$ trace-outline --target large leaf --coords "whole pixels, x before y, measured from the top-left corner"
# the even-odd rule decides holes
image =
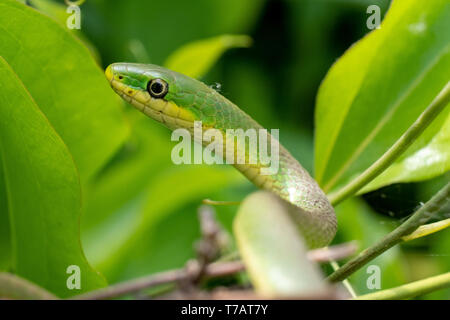
[[[126,129],[120,109],[119,98],[112,92],[103,74],[86,48],[72,35],[55,21],[16,1],[5,0],[0,3],[0,54],[7,60],[31,94],[52,125],[67,145],[74,158],[83,182],[99,169],[125,139]]]
[[[201,78],[216,62],[225,51],[231,48],[238,47],[248,47],[251,42],[251,37],[240,35],[224,35],[216,37],[197,41],[189,43],[175,51],[166,61],[165,66],[170,69],[187,75],[194,78]]]
[[[65,4],[56,2],[53,0],[29,0],[27,3],[31,5],[41,12],[46,14],[54,19],[65,27],[66,27],[68,18],[73,14],[66,11],[68,7]],[[78,37],[89,50],[92,55],[96,61],[101,61],[97,50],[84,35],[81,30],[77,29],[69,29],[69,31]]]
[[[4,178],[3,169],[0,164],[0,270],[9,270],[11,263],[11,248],[10,227],[8,211],[7,197],[6,192],[6,187],[4,183]]]
[[[391,183],[400,182],[411,182],[429,179],[442,174],[450,170],[450,116],[449,114],[450,108],[447,107],[447,111],[443,115],[448,116],[438,133],[435,134],[431,140],[422,147],[417,150],[412,149],[392,165],[384,172],[365,187],[362,192],[370,191]]]
[[[0,151],[7,193],[13,253],[13,269],[17,274],[30,280],[63,297],[97,288],[105,285],[104,279],[89,266],[81,249],[79,235],[79,220],[81,201],[79,177],[71,155],[67,148],[5,60],[0,58],[0,85],[2,89],[0,93]],[[68,290],[66,283],[68,277],[67,268],[72,265],[77,265],[81,271],[81,290]]]
[[[424,2],[416,1],[394,1],[380,29],[371,33],[348,50],[331,69],[322,84],[318,95],[316,114],[316,147],[315,162],[316,178],[327,193],[345,183],[367,168],[385,152],[418,117],[435,97],[448,81],[448,70],[450,70],[450,33],[442,31],[450,29],[450,6],[446,0],[440,0]],[[411,148],[411,152],[427,144],[440,129],[444,120],[441,116],[427,131],[424,139]],[[386,178],[383,184],[390,182]],[[431,171],[424,176],[431,176]],[[408,176],[416,174],[411,171]]]

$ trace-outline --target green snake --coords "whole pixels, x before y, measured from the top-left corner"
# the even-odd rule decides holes
[[[228,129],[263,129],[258,123],[234,104],[212,88],[197,80],[159,66],[147,64],[121,63],[113,63],[106,69],[105,74],[113,90],[133,106],[148,116],[160,122],[172,130],[182,128],[186,129],[192,132],[194,128],[194,121],[201,121],[204,129],[214,128],[224,133]],[[279,144],[279,170],[273,174],[261,174],[261,169],[265,166],[261,163],[251,164],[233,164],[239,171],[259,188],[269,191],[279,197],[307,244],[310,248],[325,246],[332,240],[336,232],[337,224],[334,210],[324,193],[315,181],[291,154]],[[238,144],[237,149],[246,147]],[[246,148],[244,153],[251,152]],[[268,141],[274,141],[269,137]]]

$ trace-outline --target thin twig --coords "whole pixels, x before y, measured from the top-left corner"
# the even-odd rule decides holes
[[[356,241],[353,241],[345,243],[311,250],[307,252],[307,258],[312,261],[318,263],[324,263],[332,261],[346,258],[355,254],[358,248]],[[240,256],[238,251],[235,251],[219,258],[216,262],[221,262],[232,261],[239,260]]]
[[[201,201],[203,202],[202,203],[206,205],[219,206],[237,205],[238,205],[242,202],[238,201],[218,201],[209,199],[205,199]]]
[[[45,289],[33,283],[28,280],[13,274],[5,272],[0,272],[0,299],[6,298],[7,299],[18,299],[25,300],[29,299],[36,300],[55,300],[60,299]]]
[[[329,281],[340,281],[346,278],[364,265],[396,244],[402,241],[402,237],[409,235],[432,218],[437,218],[440,210],[450,203],[450,183],[448,183],[424,205],[418,210],[407,220],[393,231],[386,236],[374,245],[364,250],[357,256],[348,262],[328,277]]]
[[[209,206],[203,205],[205,206],[200,206],[198,212],[200,224],[201,233],[203,237],[207,239],[211,239],[215,237],[221,230],[219,229],[221,229],[217,222],[215,218],[215,213],[213,209]]]
[[[347,198],[353,195],[388,168],[419,136],[450,102],[450,83],[447,83],[445,87],[419,117],[397,141],[375,162],[367,169],[355,179],[340,189],[335,193],[329,194],[329,199],[332,205],[335,206]]]
[[[353,241],[351,242],[324,248],[318,249],[308,252],[308,258],[314,261],[319,262],[329,262],[333,269],[335,271],[339,269],[339,265],[336,260],[344,258],[354,254],[356,252],[357,248],[356,242]],[[357,296],[355,291],[349,281],[347,279],[342,282],[344,286],[353,298]],[[314,251],[320,253],[319,255],[314,255]]]
[[[168,283],[194,280],[198,275],[200,265],[194,260],[188,263],[189,268],[178,269],[162,272],[128,281],[84,294],[73,297],[73,299],[93,300],[114,298],[133,293],[152,287]],[[346,243],[326,248],[316,249],[308,252],[308,258],[318,262],[327,262],[333,259],[341,259],[347,257],[355,252],[356,248],[355,242]],[[232,275],[245,270],[245,265],[240,260],[228,262],[217,262],[206,265],[201,278],[214,278]]]
[[[441,289],[448,287],[450,287],[450,272],[440,275],[421,280],[397,287],[368,294],[357,297],[356,299],[361,300],[394,300],[412,298],[421,295]]]
[[[84,294],[73,297],[72,299],[83,300],[94,300],[115,298],[121,296],[166,283],[177,282],[197,276],[197,272],[193,272],[185,269],[176,269],[155,274],[139,278],[114,285],[112,285],[106,288],[97,290]],[[245,266],[239,261],[234,262],[220,263],[213,263],[206,266],[203,275],[206,278],[220,277],[234,274],[243,270]]]
[[[356,292],[348,279],[344,279],[342,282],[343,286],[345,287],[352,298],[356,298],[357,296]],[[329,262],[334,271],[337,271],[339,268],[339,264],[334,260],[333,260]]]
[[[230,240],[228,235],[216,219],[215,211],[211,206],[203,205],[198,208],[198,214],[202,238],[194,245],[197,253],[197,261],[194,261],[195,264],[200,266],[196,279],[189,279],[196,283],[201,280],[206,267],[210,263],[220,256],[221,253],[227,250],[230,246]]]
[[[328,262],[345,258],[350,256],[354,254],[358,247],[356,241],[345,243],[328,247],[321,248],[308,251],[307,256],[309,260],[319,263]]]

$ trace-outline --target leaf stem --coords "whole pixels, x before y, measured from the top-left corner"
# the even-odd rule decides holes
[[[412,233],[419,227],[427,222],[431,218],[439,218],[438,211],[445,206],[450,204],[450,182],[444,187],[406,221],[382,239],[377,243],[361,252],[359,255],[352,259],[328,277],[329,281],[340,281],[345,279],[364,265],[396,244],[402,241],[403,237]]]
[[[335,206],[347,198],[357,193],[360,189],[366,185],[388,168],[417,138],[429,125],[445,108],[450,101],[450,82],[448,82],[435,99],[431,103],[421,114],[418,118],[398,140],[375,162],[361,174],[336,192],[329,195],[329,199],[332,205]]]
[[[397,287],[385,290],[380,291],[373,293],[360,296],[354,299],[361,300],[384,300],[403,299],[412,298],[421,295],[444,288],[450,287],[450,272],[444,274],[436,276],[421,280]]]

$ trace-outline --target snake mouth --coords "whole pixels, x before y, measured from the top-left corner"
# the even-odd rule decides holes
[[[105,75],[109,82],[112,89],[126,101],[145,114],[158,121],[164,124],[172,129],[177,128],[193,129],[195,118],[192,113],[176,104],[172,101],[162,99],[154,98],[145,90],[141,88],[133,87],[123,82],[124,76],[114,71],[114,65],[109,65],[105,71]]]
[[[109,65],[105,70],[105,75],[107,79],[110,83],[114,76],[111,65]]]

